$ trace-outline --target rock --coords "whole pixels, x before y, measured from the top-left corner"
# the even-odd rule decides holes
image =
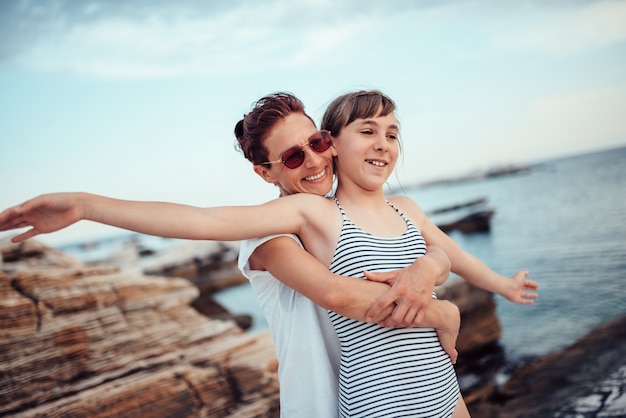
[[[238,284],[248,282],[237,267],[238,243],[232,243],[209,241],[182,241],[163,252],[156,253],[142,264],[144,274],[189,278],[203,293],[210,293]]]
[[[240,328],[247,331],[252,325],[252,315],[234,315],[214,300],[211,294],[205,293],[200,295],[192,302],[191,306],[195,308],[199,312],[208,317],[215,319],[230,319],[235,321]]]
[[[504,385],[495,391],[489,399],[468,406],[473,416],[489,418],[574,417],[626,417],[626,316],[616,319],[600,326],[568,348],[533,361],[519,368]]]
[[[0,280],[0,416],[29,417],[38,416],[159,417],[194,417],[198,416],[235,417],[276,416],[279,406],[278,395],[277,364],[271,339],[268,333],[245,334],[233,321],[208,319],[189,305],[198,297],[198,289],[185,279],[150,277],[122,272],[114,268],[85,267],[65,256],[32,241],[23,246],[2,245],[3,264]]]
[[[492,293],[476,287],[459,278],[451,278],[442,286],[436,288],[438,299],[449,300],[459,307],[461,315],[461,326],[457,343],[457,349],[459,357],[455,366],[464,398],[467,403],[485,398],[492,392],[496,376],[505,363],[504,351],[499,344],[502,330],[496,312],[496,306]]]

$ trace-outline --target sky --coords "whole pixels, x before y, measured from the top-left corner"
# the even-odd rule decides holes
[[[254,174],[251,166],[234,147],[233,126],[260,96],[286,90],[302,99],[310,115],[319,123],[326,106],[338,95],[359,89],[380,89],[396,101],[404,152],[390,185],[409,185],[511,164],[524,164],[626,145],[626,1],[414,0],[311,0],[119,1],[0,0],[0,209],[12,206],[39,194],[57,191],[85,191],[125,199],[171,201],[201,206],[257,204],[277,197],[277,190]],[[39,238],[53,245],[117,234],[119,230],[83,221],[63,231]]]

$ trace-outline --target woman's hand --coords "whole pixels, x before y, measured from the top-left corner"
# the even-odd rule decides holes
[[[458,357],[458,353],[455,347],[459,332],[461,321],[459,307],[448,301],[438,301],[442,309],[443,309],[446,320],[446,326],[436,328],[437,333],[442,347],[449,356],[453,364],[455,364]]]
[[[390,290],[373,304],[366,314],[366,321],[373,321],[378,318],[382,311],[391,306],[393,310],[389,316],[382,321],[377,320],[382,326],[391,327],[415,327],[422,322],[426,305],[432,300],[433,286],[442,284],[448,277],[450,270],[450,262],[446,254],[439,248],[435,246],[428,246],[426,255],[417,259],[414,263],[403,269],[387,272],[365,272],[365,277],[369,280],[385,283],[391,286]]]
[[[6,231],[21,228],[29,228],[28,230],[12,238],[11,241],[15,243],[23,241],[43,233],[48,233],[60,230],[84,218],[83,209],[80,202],[81,193],[56,193],[52,194],[45,194],[29,200],[19,205],[6,209],[0,213],[0,231]]]
[[[366,314],[366,321],[373,321],[380,318],[380,313],[390,306],[394,308],[388,317],[382,320],[378,320],[379,324],[386,327],[411,327],[422,321],[424,315],[423,308],[432,298],[432,291],[434,287],[434,281],[429,279],[416,276],[409,266],[403,269],[387,272],[363,272],[368,280],[389,284],[391,288],[373,304]]]

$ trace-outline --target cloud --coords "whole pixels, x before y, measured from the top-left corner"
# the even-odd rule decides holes
[[[542,7],[534,12],[538,12],[514,22],[507,20],[506,25],[511,24],[517,28],[513,31],[509,28],[498,27],[498,32],[493,32],[493,43],[504,49],[535,51],[557,55],[563,55],[581,53],[626,42],[626,2],[621,0],[603,0],[578,3],[573,6],[569,3],[557,3],[551,7]]]
[[[278,67],[296,67],[310,64],[323,53],[353,39],[353,31],[359,27],[349,23],[335,24],[322,13],[329,6],[328,2],[313,1],[298,3],[278,1],[258,2],[184,2],[178,3],[164,2],[98,2],[84,3],[59,1],[43,3],[24,1],[10,6],[4,3],[2,21],[4,40],[0,46],[0,58],[4,64],[34,71],[65,72],[105,78],[134,78],[244,73]]]
[[[554,52],[568,52],[606,46],[626,39],[626,2],[610,0],[586,3],[559,2],[553,7],[534,5],[526,8],[514,2],[491,3],[482,1],[419,1],[403,0],[391,3],[372,0],[337,2],[329,0],[310,0],[306,1],[270,0],[259,2],[240,0],[191,1],[137,0],[132,2],[51,0],[47,1],[22,0],[0,4],[0,65],[38,72],[62,72],[100,78],[154,78],[197,75],[247,74],[270,70],[310,68],[325,58],[327,62],[369,42],[385,39],[393,43],[393,33],[412,36],[414,44],[425,49],[435,48],[429,40],[444,38],[432,34],[438,31],[455,35],[447,42],[457,46],[458,34],[453,28],[462,27],[463,31],[489,24],[493,31],[494,43],[501,49],[527,49]],[[461,50],[471,56],[471,48]]]

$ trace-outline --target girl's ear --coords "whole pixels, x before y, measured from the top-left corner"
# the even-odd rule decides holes
[[[275,184],[277,183],[277,179],[275,175],[264,165],[254,165],[253,168],[255,173],[268,183]]]

